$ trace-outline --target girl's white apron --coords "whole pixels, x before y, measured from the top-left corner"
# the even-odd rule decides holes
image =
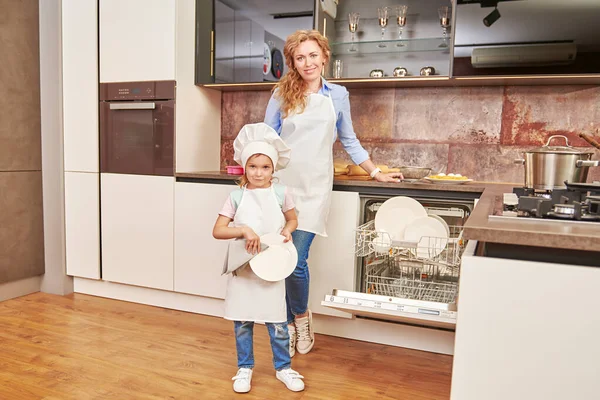
[[[237,271],[236,275],[230,274],[228,278],[227,291],[225,302],[225,319],[240,321],[251,321],[277,323],[285,322],[287,318],[285,294],[285,281],[272,282],[264,281],[254,274],[251,268],[249,266]],[[249,190],[245,189],[233,220],[234,226],[250,226],[258,236],[274,232],[280,233],[285,225],[285,218],[278,202],[272,184],[270,188]]]

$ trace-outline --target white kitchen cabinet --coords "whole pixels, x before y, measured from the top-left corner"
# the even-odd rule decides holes
[[[66,267],[67,275],[95,279],[100,279],[100,215],[99,192],[99,173],[66,172],[64,184],[65,188],[65,230],[66,252]]]
[[[64,171],[87,172],[99,172],[99,167],[98,78],[98,0],[62,0],[62,34],[63,104],[64,146]]]
[[[175,80],[176,26],[176,0],[99,0],[100,25],[99,29],[100,41],[100,82],[146,81],[153,80]]]
[[[598,398],[598,361],[600,357],[600,346],[598,339],[600,324],[597,314],[600,304],[598,289],[600,285],[600,268],[476,256],[471,254],[463,256],[461,268],[459,303],[453,364],[451,396],[452,400],[474,400],[537,399],[552,400],[567,399],[590,400]]]
[[[221,275],[222,267],[227,249],[227,241],[214,239],[212,235],[212,230],[218,214],[231,191],[236,187],[232,185],[193,183],[176,182],[175,187],[175,259],[174,287],[176,292],[181,292],[222,299],[225,298],[226,282],[227,278]]]
[[[101,175],[101,227],[102,249],[102,280],[173,291],[173,219],[174,177],[168,177],[116,174],[102,174]]]
[[[195,83],[195,38],[196,16],[196,0],[177,0],[177,46],[176,79],[177,83],[175,123],[176,131],[176,172],[182,172],[219,170],[220,166],[221,138],[221,92],[215,90],[198,87]]]
[[[321,305],[322,300],[335,289],[355,291],[355,270],[356,258],[354,254],[354,246],[355,230],[359,224],[360,202],[358,192],[343,192],[333,191],[330,212],[327,227],[328,237],[316,237],[310,249],[308,262],[310,273],[309,307],[313,313],[352,318],[351,314],[335,310]]]

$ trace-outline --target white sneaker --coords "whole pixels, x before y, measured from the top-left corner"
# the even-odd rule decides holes
[[[251,380],[253,371],[249,368],[240,368],[237,373],[232,379],[234,381],[233,386],[233,390],[238,393],[246,393],[250,391],[251,387]]]
[[[312,312],[308,309],[308,316],[300,318],[295,318],[296,332],[296,350],[301,354],[306,354],[312,350],[315,341],[312,320]]]
[[[277,379],[284,383],[289,390],[296,392],[304,390],[305,385],[302,380],[303,376],[296,371],[290,368],[279,371],[276,371],[276,375]]]
[[[292,325],[288,325],[289,339],[289,350],[290,358],[292,358],[295,354],[296,348],[295,350],[297,338],[295,325],[293,323]]]

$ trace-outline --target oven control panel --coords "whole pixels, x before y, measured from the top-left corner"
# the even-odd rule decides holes
[[[100,101],[113,101],[152,100],[169,100],[175,98],[175,81],[141,81],[139,82],[124,82],[104,83],[100,84]]]

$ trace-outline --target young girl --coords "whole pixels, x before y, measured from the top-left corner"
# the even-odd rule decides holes
[[[279,233],[285,237],[285,242],[291,241],[291,233],[297,228],[297,218],[293,201],[284,186],[272,183],[273,172],[286,166],[289,161],[290,150],[273,129],[262,123],[243,126],[234,143],[234,160],[246,168],[239,187],[231,193],[218,217],[213,230],[213,236],[217,239],[230,239],[237,238],[246,240],[245,250],[252,255],[260,252],[260,236],[270,233]],[[253,347],[253,332],[254,322],[264,322],[269,333],[277,379],[283,382],[291,391],[302,391],[304,387],[303,376],[290,368],[291,362],[289,351],[289,334],[287,328],[285,289],[285,281],[269,282],[258,277],[248,265],[229,275],[225,305],[225,318],[234,321],[234,326],[239,370],[234,378],[233,390],[243,394],[251,389],[252,370],[254,366]],[[233,221],[233,226],[228,225]]]

